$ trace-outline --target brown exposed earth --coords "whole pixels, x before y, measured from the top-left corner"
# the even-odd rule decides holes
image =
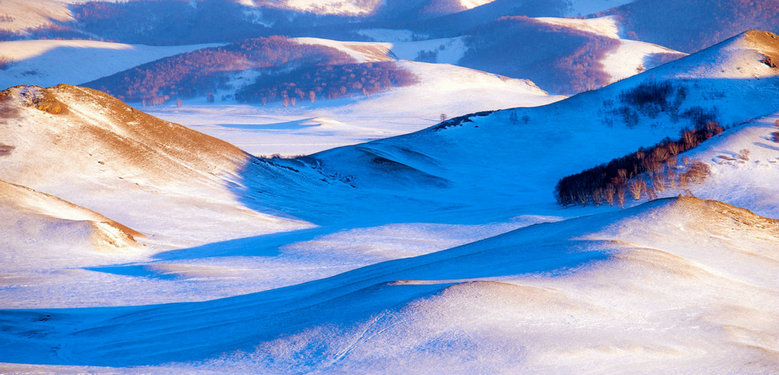
[[[777,68],[777,64],[779,64],[779,36],[773,33],[766,31],[751,30],[745,33],[744,36],[745,40],[751,43],[765,56],[762,62],[772,68]]]

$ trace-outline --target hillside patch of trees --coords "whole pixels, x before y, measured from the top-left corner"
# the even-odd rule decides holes
[[[417,77],[391,62],[364,63],[358,64],[348,55],[334,48],[316,45],[298,44],[284,37],[275,37],[249,39],[221,47],[207,48],[165,58],[84,84],[88,87],[107,92],[125,101],[141,102],[145,105],[158,105],[181,98],[206,97],[209,102],[213,102],[218,90],[232,90],[239,101],[265,104],[279,101],[286,106],[300,103],[358,95],[370,95],[396,87],[417,83]],[[252,83],[242,87],[230,87],[230,81],[234,74],[248,70],[256,72],[259,77]]]
[[[691,183],[700,183],[710,172],[707,164],[678,155],[699,145],[706,140],[722,132],[724,128],[715,122],[710,122],[703,126],[683,131],[680,138],[676,140],[666,139],[653,146],[640,149],[636,152],[614,159],[607,163],[561,179],[555,188],[555,197],[560,205],[567,206],[571,205],[604,204],[624,206],[626,196],[636,200],[646,197],[653,199],[666,188],[683,188]]]
[[[302,67],[288,72],[261,76],[254,83],[244,87],[236,92],[235,96],[237,100],[245,102],[266,104],[279,101],[285,106],[294,106],[299,103],[339,98],[347,96],[368,96],[396,87],[409,85],[417,82],[417,78],[411,73],[399,67],[393,62],[376,62],[372,63],[350,64]]]
[[[353,59],[346,54],[333,48],[323,46],[299,44],[291,41],[284,37],[275,37],[249,39],[221,47],[206,48],[161,59],[84,84],[85,86],[107,92],[125,101],[136,102],[144,101],[150,104],[160,104],[172,98],[204,96],[223,88],[229,76],[225,73],[254,69],[282,69],[303,66],[319,67],[331,65],[354,63]]]

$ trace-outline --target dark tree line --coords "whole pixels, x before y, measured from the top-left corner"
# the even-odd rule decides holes
[[[596,204],[623,205],[627,196],[637,200],[645,196],[653,199],[667,187],[683,187],[690,183],[702,181],[709,172],[707,164],[684,157],[679,160],[678,155],[699,145],[706,140],[722,132],[724,128],[715,122],[710,122],[706,125],[690,130],[683,131],[680,138],[676,140],[666,139],[656,145],[646,148],[640,148],[638,151],[576,174],[565,177],[558,182],[554,193],[558,203],[562,206]],[[683,168],[679,170],[679,163]]]

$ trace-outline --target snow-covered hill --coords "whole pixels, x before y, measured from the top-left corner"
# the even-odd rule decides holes
[[[65,85],[47,88],[23,85],[0,92],[0,373],[410,373],[773,374],[777,368],[779,239],[779,35],[752,30],[698,52],[597,89],[566,98],[551,96],[531,82],[441,63],[397,61],[399,67],[419,77],[418,83],[363,97],[317,100],[295,107],[272,103],[262,108],[196,97],[156,109],[168,120],[158,119],[97,90]],[[396,38],[377,42],[343,42],[315,37],[294,39],[309,47],[332,46],[350,62],[379,63],[405,56],[460,61],[469,42],[456,26],[443,35],[446,20],[462,20],[464,31],[487,21],[492,12],[542,16],[521,21],[615,44],[596,60],[609,83],[659,63],[649,55],[673,51],[625,38],[617,17],[579,19],[550,18],[571,12],[569,1],[493,1],[281,2],[206,0],[70,5],[79,18],[98,10],[161,9],[161,13],[136,13],[114,31],[154,35],[154,28],[136,28],[155,15],[175,24],[192,17],[220,18],[237,6],[263,30],[265,20],[326,26],[382,14],[344,15],[348,7],[394,6],[420,16],[427,7],[471,9],[393,28],[392,21],[353,25],[342,32]],[[657,200],[628,200],[626,206],[559,206],[553,192],[560,178],[643,149],[690,128],[707,129],[713,120],[728,128],[682,155],[708,165],[710,176],[679,189],[665,189]],[[334,144],[356,143],[296,158],[256,157],[227,142],[168,121],[176,118],[258,153],[322,150]],[[375,139],[418,129],[452,116],[438,125],[406,135]],[[239,22],[223,35],[254,30]],[[587,0],[578,7],[628,2]],[[193,23],[168,30],[174,40]],[[320,7],[321,15],[291,8]]]
[[[560,178],[654,144],[669,136],[677,137],[680,130],[713,120],[727,126],[736,126],[752,119],[778,112],[777,90],[778,70],[764,63],[776,47],[772,34],[756,31],[740,35],[709,49],[600,89],[592,91],[543,107],[479,113],[447,121],[436,127],[408,135],[327,151],[300,159],[298,163],[317,166],[315,174],[349,176],[350,184],[365,190],[393,196],[404,195],[418,199],[409,207],[397,205],[398,213],[422,210],[426,203],[435,206],[448,203],[453,210],[490,207],[496,211],[548,214],[554,205],[552,193],[554,186]],[[655,113],[648,107],[626,101],[626,94],[653,86],[659,82],[665,82],[674,90],[655,93],[655,100],[662,99],[672,109]]]
[[[28,187],[57,197],[97,212],[148,236],[150,241],[162,248],[211,242],[286,228],[300,227],[301,223],[256,212],[237,204],[236,198],[225,185],[230,181],[240,184],[238,173],[252,159],[248,154],[222,141],[149,116],[105,94],[89,89],[65,85],[44,89],[34,86],[18,86],[2,92],[2,122],[7,125],[0,128],[0,135],[5,148],[0,166],[4,181]]]
[[[618,40],[618,45],[606,52],[599,62],[602,66],[602,70],[610,75],[610,83],[629,77],[655,67],[665,62],[683,57],[683,53],[653,44],[624,38],[620,36],[621,32],[618,20],[614,17],[606,17],[583,19],[559,18],[535,18],[535,20],[545,23],[566,27]]]
[[[384,92],[368,96],[358,95],[330,100],[300,100],[293,106],[285,106],[279,101],[262,106],[241,104],[227,98],[235,97],[236,89],[247,83],[245,76],[250,82],[258,77],[254,71],[235,71],[234,86],[215,91],[216,102],[208,104],[204,97],[183,100],[182,107],[172,105],[142,108],[156,116],[189,126],[194,129],[228,141],[255,155],[283,154],[288,156],[307,154],[331,148],[415,131],[439,123],[442,115],[449,118],[480,110],[490,110],[520,106],[537,106],[560,100],[563,96],[549,95],[528,80],[511,78],[449,64],[408,61],[395,61],[396,67],[417,76],[418,82],[407,86],[391,88]],[[413,43],[342,42],[316,38],[294,38],[296,43],[334,48],[360,63],[391,62],[400,52],[397,48],[403,48],[405,54],[414,55],[420,46]]]
[[[697,196],[708,199],[717,199],[743,207],[748,207],[758,214],[774,218],[779,217],[779,191],[776,187],[779,180],[779,124],[779,111],[769,116],[757,119],[737,128],[733,129],[685,154],[686,156],[706,162],[710,166],[711,174],[700,184],[691,186],[690,190]]]
[[[215,45],[192,45],[161,47],[123,44],[84,40],[25,40],[0,42],[0,60],[6,64],[0,75],[0,88],[4,89],[13,86],[25,84],[47,87],[61,83],[76,84],[87,82],[161,58]]]
[[[681,53],[652,44],[620,39],[619,25],[616,19],[608,17],[584,20],[557,18],[503,17],[469,30],[465,42],[466,50],[459,61],[460,65],[513,77],[531,79],[541,87],[553,93],[571,94],[594,89],[641,72],[662,62],[681,57]]]
[[[23,0],[2,0],[0,3],[0,32],[11,34],[17,34],[26,35],[32,30],[37,28],[54,27],[57,22],[65,22],[74,20],[72,14],[65,4],[52,0],[39,0],[34,2]]]
[[[609,373],[629,367],[632,373],[657,373],[671,368],[683,372],[730,373],[734,371],[769,374],[775,363],[770,353],[775,348],[770,336],[775,332],[777,255],[774,250],[779,228],[777,222],[722,203],[688,198],[658,200],[629,210],[526,228],[475,243],[432,254],[377,264],[318,281],[266,292],[207,302],[118,308],[0,311],[4,326],[0,336],[0,361],[57,365],[144,366],[144,372],[185,371],[270,372],[358,372],[425,373],[444,368],[451,373],[496,372]],[[118,370],[93,368],[97,372]]]
[[[724,0],[714,3],[707,0],[690,0],[686,1],[666,0],[637,0],[598,14],[615,16],[623,27],[626,36],[631,39],[654,43],[685,52],[694,52],[717,43],[733,35],[751,29],[758,29],[779,33],[779,1],[775,0],[754,1],[746,0]]]
[[[36,270],[105,263],[121,259],[132,260],[144,253],[140,248],[143,235],[101,215],[50,195],[44,194],[22,186],[11,184],[0,180],[0,230],[4,234],[0,240],[0,249],[3,249],[0,265],[6,275],[21,270]]]

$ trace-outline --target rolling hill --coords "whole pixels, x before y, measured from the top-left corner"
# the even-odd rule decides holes
[[[4,181],[45,193],[105,215],[146,235],[151,242],[162,248],[173,246],[192,245],[256,233],[288,225],[297,226],[296,221],[258,213],[242,206],[226,186],[252,157],[227,143],[147,115],[101,92],[79,87],[61,85],[46,89],[33,86],[18,86],[1,92],[2,121],[5,125],[0,129],[4,150],[1,169]],[[241,221],[241,226],[219,227]]]
[[[265,292],[205,302],[117,308],[0,310],[4,328],[0,335],[0,361],[62,365],[112,366],[101,371],[143,365],[146,372],[185,371],[273,372],[420,372],[443,366],[452,373],[537,371],[554,372],[582,371],[605,373],[630,363],[633,372],[651,373],[670,368],[686,371],[770,373],[773,363],[770,335],[776,315],[775,296],[776,254],[772,250],[779,232],[778,222],[723,203],[689,198],[659,200],[624,211],[529,227],[471,244],[423,256],[380,263],[318,281]]]
[[[316,166],[317,174],[349,176],[350,184],[382,194],[405,195],[421,200],[413,206],[451,204],[453,208],[466,210],[470,207],[490,207],[497,211],[523,212],[531,201],[536,214],[548,213],[541,202],[552,204],[554,186],[560,178],[654,144],[681,131],[714,120],[727,127],[736,127],[755,118],[775,113],[779,107],[776,97],[777,68],[765,63],[777,46],[777,36],[768,32],[750,31],[711,48],[597,90],[588,92],[542,107],[478,113],[449,120],[435,127],[407,135],[330,150],[287,163]],[[658,82],[664,82],[675,90],[650,95],[673,105],[667,110],[656,112],[649,106],[627,100],[630,94]],[[398,214],[412,208],[397,206]]]
[[[0,91],[0,373],[329,373],[773,374],[778,365],[779,301],[779,62],[779,36],[771,32],[740,29],[753,22],[772,25],[770,2],[685,2],[605,0],[566,1],[452,0],[240,0],[96,2],[69,0],[53,4],[52,12],[67,10],[78,23],[30,9],[30,29],[0,12],[0,25],[17,27],[8,39],[76,34],[162,44],[224,39],[222,46],[132,46],[133,54],[105,53],[106,67],[91,52],[130,45],[84,41],[17,41],[0,43],[0,55],[12,48],[15,61],[0,70],[22,80],[26,68],[44,65],[48,59],[25,58],[22,49],[35,45],[45,58],[64,46],[85,48],[57,67],[44,67],[29,78],[81,65],[66,78],[89,76],[91,88],[62,84],[46,88],[24,84]],[[641,181],[650,184],[619,204],[603,204],[603,192],[560,197],[560,182],[577,175],[627,189]],[[657,37],[692,54],[688,55],[645,41]],[[110,93],[143,104],[166,104],[135,109]],[[253,156],[274,148],[296,156]],[[687,18],[658,15],[662,11],[687,11]],[[601,10],[617,7],[585,18],[561,18]],[[576,94],[568,98],[548,94],[545,89]],[[416,78],[401,85],[391,74]],[[19,10],[31,4],[1,0]],[[281,30],[299,38],[266,36]]]
[[[298,43],[282,37],[271,37],[245,40],[220,47],[206,48],[165,58],[86,83],[85,86],[105,91],[126,101],[162,104],[169,100],[210,96],[210,101],[220,91],[228,91],[227,95],[238,100],[266,104],[270,102],[284,101],[285,106],[298,102],[330,99],[350,95],[366,95],[383,91],[395,86],[402,86],[414,83],[416,79],[413,75],[389,62],[359,64],[346,54],[334,48],[319,45]]]
[[[61,83],[76,84],[87,82],[169,56],[180,54],[203,48],[214,47],[214,45],[193,45],[156,47],[152,46],[123,44],[86,40],[20,40],[0,42],[0,61],[3,65],[0,77],[0,89],[23,84],[36,85],[46,87]]]
[[[733,35],[752,29],[759,29],[779,33],[779,25],[776,20],[779,19],[779,2],[775,0],[758,1],[742,0],[733,0],[717,1],[715,5],[711,1],[695,0],[681,2],[670,0],[638,0],[603,12],[598,15],[611,15],[616,17],[624,29],[625,35],[629,38],[659,44],[680,51],[691,53],[713,45]]]

